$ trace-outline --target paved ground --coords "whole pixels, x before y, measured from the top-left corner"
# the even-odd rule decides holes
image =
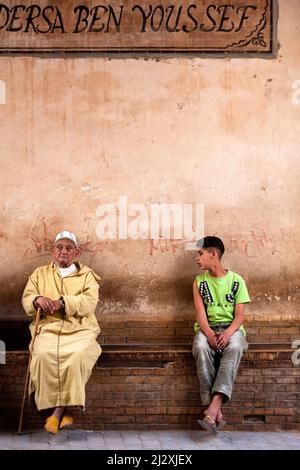
[[[300,450],[300,432],[232,432],[226,431],[220,432],[216,435],[211,435],[204,431],[191,431],[187,430],[177,431],[106,431],[102,432],[73,430],[63,430],[57,435],[51,435],[43,431],[25,433],[19,436],[13,433],[0,433],[0,450],[67,450],[184,450]]]

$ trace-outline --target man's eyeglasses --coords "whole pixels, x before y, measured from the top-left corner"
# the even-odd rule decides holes
[[[62,245],[57,245],[54,247],[57,251],[61,252],[64,251],[64,250],[68,252],[68,253],[76,249],[76,248],[71,245],[64,246]]]

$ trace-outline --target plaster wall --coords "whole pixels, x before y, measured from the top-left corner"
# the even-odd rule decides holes
[[[247,281],[253,302],[248,309],[248,314],[278,318],[299,316],[300,284],[299,274],[300,248],[299,226],[300,71],[300,0],[279,0],[278,36],[280,44],[278,57],[271,59],[161,57],[154,59],[85,57],[75,58],[0,57],[0,150],[1,172],[0,255],[1,259],[0,318],[23,318],[20,298],[28,276],[37,265],[49,263],[51,256],[51,239],[62,228],[73,230],[78,235],[82,248],[82,259],[103,277],[98,317],[161,319],[193,315],[191,285],[197,271],[194,252],[186,251],[180,241],[134,240],[102,240],[97,237],[97,208],[104,203],[118,205],[120,196],[126,196],[129,204],[140,203],[149,208],[151,203],[203,204],[205,212],[205,233],[223,236],[227,249],[224,259],[225,266],[240,273]]]

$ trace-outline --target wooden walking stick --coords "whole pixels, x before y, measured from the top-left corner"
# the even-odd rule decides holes
[[[41,309],[39,308],[38,307],[36,318],[35,327],[33,336],[32,341],[32,346],[30,352],[25,381],[24,391],[21,409],[19,421],[18,432],[18,434],[20,434],[22,430],[23,420],[24,411],[26,398],[28,391],[30,372],[30,367],[34,345],[35,339],[37,335],[38,325],[39,325]]]

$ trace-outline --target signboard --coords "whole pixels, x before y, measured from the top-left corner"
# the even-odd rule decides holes
[[[275,0],[154,0],[150,1],[142,0],[8,0],[0,3],[0,54],[47,53],[102,53],[106,54],[115,53],[139,54],[152,53],[185,53],[198,55],[203,54],[213,55],[223,53],[250,55],[274,54],[276,45],[274,40],[275,26]]]

